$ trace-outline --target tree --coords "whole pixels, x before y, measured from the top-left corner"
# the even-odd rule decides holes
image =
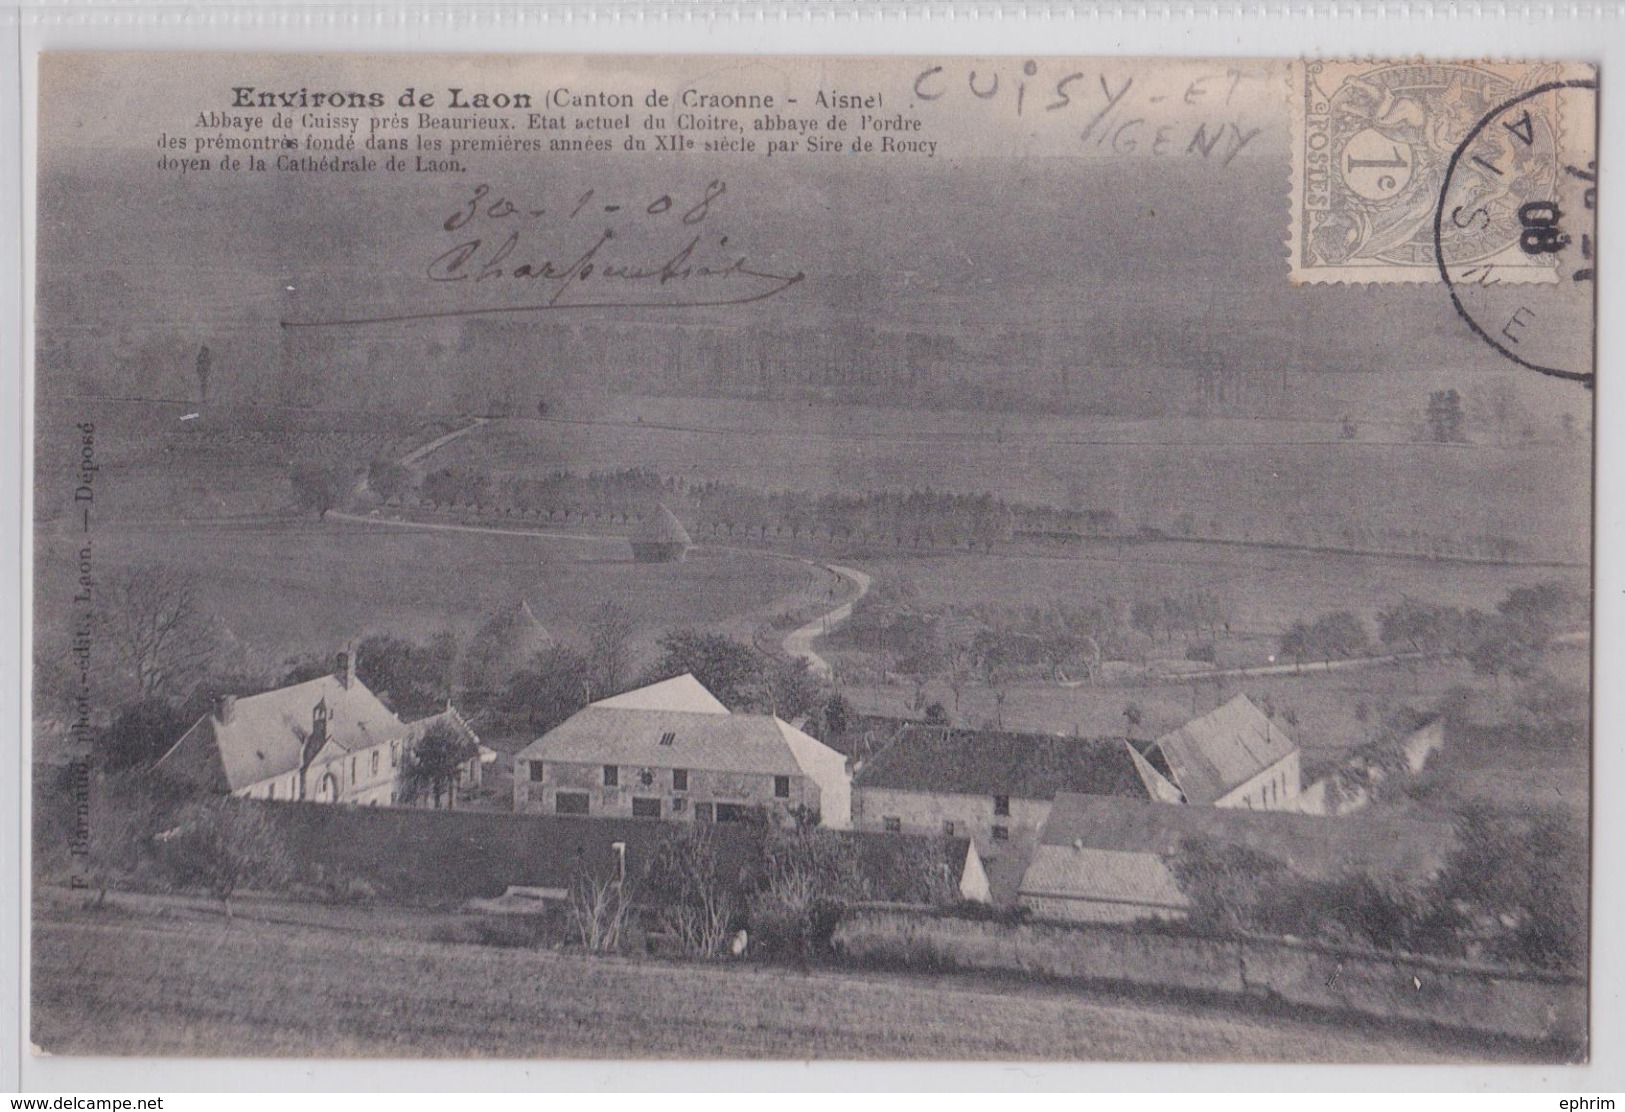
[[[99,738],[98,748],[105,766],[109,771],[117,772],[152,764],[176,743],[190,724],[169,701],[154,697],[145,697],[121,710]]]
[[[553,645],[543,650],[509,680],[500,698],[499,707],[508,713],[524,715],[528,728],[545,733],[591,702],[592,688],[589,663],[584,655],[569,646]]]
[[[619,692],[627,681],[632,664],[631,645],[637,628],[631,614],[613,600],[607,599],[594,606],[586,621],[588,670],[594,698],[600,698]]]
[[[228,923],[232,917],[232,896],[248,883],[275,885],[285,880],[293,873],[292,860],[279,830],[261,805],[226,797],[195,804],[183,810],[175,827],[157,835],[161,854],[177,884],[204,886],[222,901]]]
[[[445,630],[425,645],[391,635],[378,634],[367,637],[357,646],[355,664],[358,678],[405,718],[422,717],[442,708],[450,695],[456,671],[458,652],[455,636]]]
[[[1547,581],[1535,585],[1511,588],[1497,607],[1498,612],[1507,619],[1517,623],[1528,631],[1528,639],[1533,645],[1542,646],[1561,629],[1564,623],[1576,620],[1577,614],[1583,613],[1579,594],[1562,583]]]
[[[290,470],[290,479],[296,504],[302,509],[315,511],[322,518],[331,510],[338,509],[345,505],[354,487],[354,477],[349,467],[341,463],[298,463]]]
[[[405,495],[412,489],[413,477],[410,470],[397,462],[384,458],[376,458],[369,464],[367,476],[367,486],[378,498],[385,501]]]
[[[207,345],[201,345],[197,355],[195,366],[195,373],[199,386],[199,399],[201,403],[207,404],[209,400],[209,385],[212,368],[212,355]]]
[[[1316,656],[1314,639],[1309,624],[1301,619],[1293,622],[1281,636],[1278,642],[1278,650],[1281,656],[1290,657],[1298,667],[1306,660]]]
[[[139,698],[183,697],[206,671],[225,645],[225,631],[216,618],[203,612],[197,579],[191,573],[165,565],[139,565],[112,579],[103,613],[104,633],[115,658],[132,680]]]
[[[646,676],[652,681],[690,673],[725,705],[735,709],[753,708],[771,700],[769,690],[768,661],[752,647],[722,635],[687,629],[666,634],[658,643],[662,654]]]
[[[1457,848],[1442,871],[1432,896],[1435,905],[1463,907],[1476,933],[1489,935],[1484,943],[1492,956],[1521,965],[1562,970],[1583,969],[1586,955],[1588,854],[1584,830],[1556,809],[1536,808],[1516,813],[1475,802],[1457,813]]]
[[[1364,623],[1350,611],[1337,611],[1318,618],[1310,628],[1310,636],[1316,655],[1328,663],[1333,659],[1347,659],[1364,654],[1369,648],[1369,635]]]
[[[848,700],[840,692],[834,692],[826,700],[823,709],[823,718],[828,737],[841,737],[855,724],[856,712]]]
[[[401,802],[410,803],[425,795],[432,797],[433,807],[440,810],[443,798],[449,809],[455,809],[457,789],[465,765],[479,755],[474,742],[447,719],[443,718],[431,723],[419,738],[402,753],[399,780]]]

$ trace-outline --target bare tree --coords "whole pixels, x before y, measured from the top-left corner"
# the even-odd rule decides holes
[[[630,894],[621,879],[582,877],[571,890],[569,904],[570,919],[584,948],[593,953],[615,952],[619,948],[626,929],[632,906]]]
[[[218,620],[202,611],[197,580],[191,573],[165,565],[140,565],[115,578],[110,587],[103,617],[106,640],[117,661],[133,678],[140,698],[183,697],[204,674],[224,645],[224,632]]]
[[[155,836],[174,878],[182,884],[206,886],[222,903],[228,924],[233,918],[232,897],[242,886],[256,883],[274,887],[293,874],[292,860],[280,831],[261,806],[233,799],[221,799],[193,805],[182,814],[176,826]]]
[[[636,628],[632,615],[613,600],[606,599],[593,608],[587,620],[589,674],[595,698],[615,693],[629,678],[632,663],[631,644]]]

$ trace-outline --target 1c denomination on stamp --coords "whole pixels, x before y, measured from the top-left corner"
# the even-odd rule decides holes
[[[1397,63],[1308,61],[1292,66],[1293,175],[1289,240],[1293,283],[1428,283],[1441,281],[1433,220],[1453,155],[1482,118],[1495,108],[1565,75],[1560,65],[1435,62]],[[1452,263],[1492,267],[1501,283],[1543,283],[1557,280],[1556,259],[1522,250],[1518,210],[1528,199],[1551,195],[1558,171],[1560,127],[1555,96],[1525,96],[1527,142],[1507,151],[1495,170],[1485,170],[1481,215],[1451,241]]]

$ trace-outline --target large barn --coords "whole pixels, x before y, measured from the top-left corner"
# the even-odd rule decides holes
[[[519,752],[514,759],[514,810],[520,812],[714,822],[742,821],[757,807],[784,817],[800,809],[819,814],[823,825],[842,829],[850,825],[850,780],[844,756],[773,715],[732,713],[692,676],[687,674],[589,705]]]

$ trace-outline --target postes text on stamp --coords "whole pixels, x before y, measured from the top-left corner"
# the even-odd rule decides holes
[[[1550,64],[1427,62],[1347,62],[1307,61],[1292,68],[1293,173],[1290,229],[1291,275],[1295,283],[1380,282],[1439,282],[1442,278],[1432,225],[1452,157],[1476,124],[1493,109],[1563,77],[1566,67]],[[1482,214],[1472,229],[1452,238],[1450,263],[1491,267],[1502,283],[1543,283],[1557,280],[1556,262],[1550,254],[1524,252],[1518,210],[1528,199],[1552,195],[1559,163],[1561,135],[1557,96],[1543,93],[1520,100],[1519,135],[1495,136],[1503,149],[1501,159],[1486,160],[1481,174]]]

